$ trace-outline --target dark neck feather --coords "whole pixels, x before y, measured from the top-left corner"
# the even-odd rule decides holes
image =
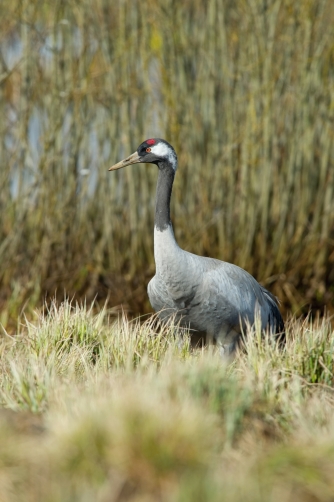
[[[157,184],[156,195],[155,222],[155,226],[159,231],[163,231],[171,224],[170,215],[170,201],[175,173],[174,169],[166,162],[159,162],[159,172]]]

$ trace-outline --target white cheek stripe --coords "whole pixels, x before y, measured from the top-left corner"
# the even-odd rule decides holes
[[[167,157],[172,166],[175,171],[177,167],[177,160],[175,155],[173,151],[164,143],[158,143],[158,144],[151,147],[151,152],[156,155],[160,157]]]
[[[169,148],[163,143],[160,143],[151,147],[151,152],[158,156],[167,156],[169,152]]]

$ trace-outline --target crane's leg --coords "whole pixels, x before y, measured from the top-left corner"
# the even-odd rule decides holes
[[[240,336],[240,332],[233,328],[228,332],[226,334],[226,330],[218,333],[215,337],[217,346],[218,346],[220,355],[223,360],[228,363],[234,359]]]

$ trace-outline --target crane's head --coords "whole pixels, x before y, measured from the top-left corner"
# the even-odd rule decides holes
[[[175,172],[177,168],[177,156],[175,150],[169,143],[162,139],[155,138],[145,140],[137,149],[138,150],[125,159],[109,168],[110,171],[119,169],[131,164],[142,163],[150,163],[155,164],[160,168],[158,169],[172,168]]]

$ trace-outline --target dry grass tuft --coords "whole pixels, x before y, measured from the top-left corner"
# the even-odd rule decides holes
[[[33,322],[23,321],[14,339],[4,335],[0,342],[1,359],[0,376],[1,399],[0,422],[0,482],[2,501],[118,501],[219,501],[223,492],[225,501],[327,502],[333,498],[334,438],[334,404],[332,383],[334,354],[330,321],[325,319],[315,323],[293,319],[288,324],[286,349],[278,350],[268,339],[261,342],[259,331],[246,334],[244,347],[230,366],[224,366],[214,348],[191,350],[187,338],[180,344],[177,325],[157,326],[155,318],[142,323],[129,321],[123,316],[116,320],[106,308],[94,315],[92,307],[65,302],[38,314]]]

